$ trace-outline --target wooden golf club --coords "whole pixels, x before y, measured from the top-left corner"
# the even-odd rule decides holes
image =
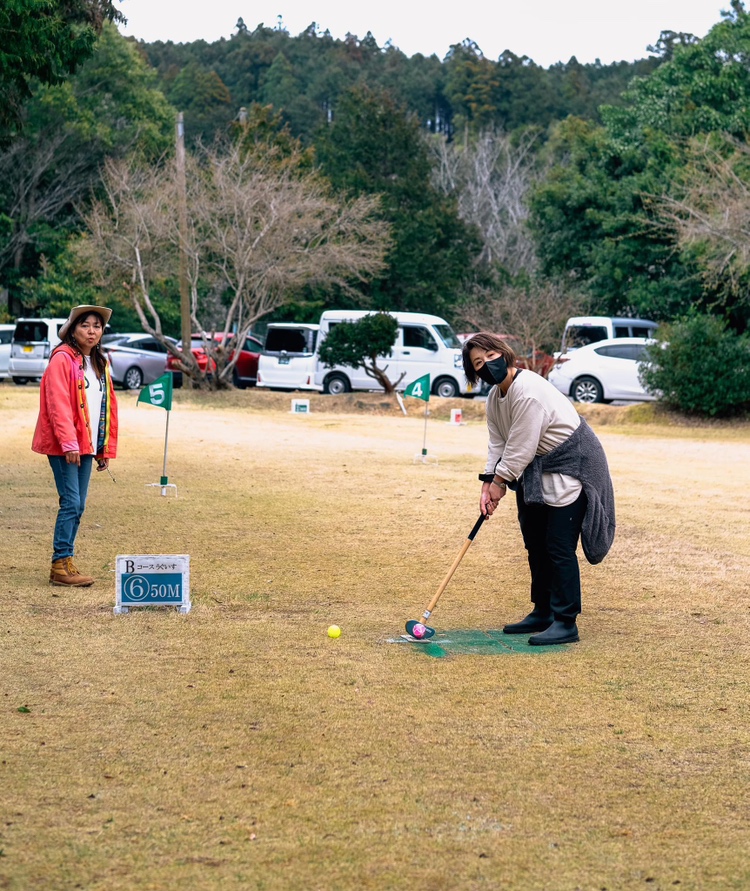
[[[418,640],[425,640],[434,636],[435,629],[424,624],[423,620],[428,620],[442,594],[486,518],[486,514],[481,514],[472,529],[448,572],[422,615],[422,620],[411,620],[406,622],[406,630],[409,635]]]

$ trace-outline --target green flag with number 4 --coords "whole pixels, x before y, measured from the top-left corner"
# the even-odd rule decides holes
[[[404,392],[404,396],[410,396],[428,402],[430,395],[430,374],[428,373],[413,382],[407,386]]]
[[[167,372],[141,391],[136,403],[144,403],[153,405],[164,409],[170,412],[172,405],[172,374]]]

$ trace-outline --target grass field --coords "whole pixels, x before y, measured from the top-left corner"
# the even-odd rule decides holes
[[[0,386],[2,497],[0,501],[0,889],[118,891],[125,889],[362,889],[612,891],[620,889],[747,889],[750,885],[748,826],[749,715],[750,426],[671,426],[644,409],[603,407],[589,414],[609,456],[618,502],[618,536],[609,558],[596,568],[582,562],[584,601],[580,644],[542,651],[456,653],[433,659],[417,645],[387,643],[424,609],[475,520],[486,439],[481,406],[464,402],[466,426],[446,424],[449,404],[431,405],[427,447],[439,464],[412,463],[422,444],[422,404],[410,399],[408,418],[378,397],[314,398],[310,416],[291,415],[289,396],[244,391],[210,401],[181,392],[171,415],[169,477],[178,487],[177,499],[145,486],[160,478],[166,413],[121,393],[121,457],[111,464],[118,483],[95,473],[79,540],[79,565],[98,579],[93,588],[66,590],[47,585],[56,496],[47,460],[29,452],[39,388]],[[499,629],[528,610],[528,571],[511,499],[507,499],[468,552],[432,619],[443,635]],[[145,609],[114,616],[116,554],[161,552],[191,554],[192,613]],[[338,641],[325,634],[331,622],[344,629]]]

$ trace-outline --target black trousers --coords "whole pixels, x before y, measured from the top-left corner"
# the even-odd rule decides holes
[[[518,517],[531,571],[531,599],[538,611],[551,611],[555,619],[562,621],[574,621],[581,611],[580,573],[576,550],[588,501],[583,491],[575,502],[565,507],[553,507],[542,504],[524,504],[523,491],[520,481],[516,493]]]

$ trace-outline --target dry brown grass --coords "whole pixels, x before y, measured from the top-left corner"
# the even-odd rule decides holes
[[[746,424],[707,428],[636,425],[638,411],[605,407],[589,413],[607,449],[618,495],[619,528],[614,550],[601,567],[585,566],[580,645],[536,655],[429,657],[409,646],[385,643],[424,608],[474,521],[486,437],[480,407],[463,401],[466,427],[445,424],[451,403],[432,404],[427,448],[441,458],[437,467],[411,463],[422,442],[421,404],[410,400],[407,419],[375,397],[313,398],[313,415],[292,416],[286,395],[249,392],[226,395],[210,405],[181,392],[171,418],[170,478],[180,486],[177,500],[144,487],[159,478],[165,414],[121,394],[121,456],[113,465],[118,483],[96,474],[79,541],[80,564],[99,578],[91,589],[64,591],[46,585],[55,496],[47,461],[29,451],[39,391],[1,386],[0,701],[0,889],[38,889],[427,889],[746,889],[749,884],[746,801],[750,738],[747,691],[750,437]],[[439,629],[492,629],[525,614],[528,571],[510,500],[477,538],[434,615]],[[194,607],[189,617],[156,610],[113,616],[116,553],[190,553]],[[337,642],[325,635],[333,621],[344,629]]]

